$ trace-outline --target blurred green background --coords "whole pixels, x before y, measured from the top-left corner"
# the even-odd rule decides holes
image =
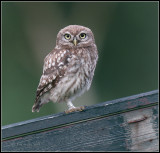
[[[158,89],[158,6],[158,2],[2,2],[2,88],[2,124],[5,125],[34,118],[64,111],[67,107],[65,103],[55,104],[50,102],[42,107],[39,113],[32,113],[31,109],[34,102],[36,90],[42,73],[43,61],[45,57],[55,46],[56,36],[59,30],[70,24],[82,25],[91,28],[94,34],[99,53],[99,59],[92,85],[90,90],[73,102],[74,106],[87,105],[91,105],[102,102],[119,98],[153,90]]]

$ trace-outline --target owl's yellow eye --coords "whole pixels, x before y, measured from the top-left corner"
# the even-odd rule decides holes
[[[84,33],[82,33],[79,35],[81,39],[82,39],[86,38],[86,34]]]
[[[71,37],[71,35],[70,34],[66,34],[64,35],[65,39],[69,40]]]

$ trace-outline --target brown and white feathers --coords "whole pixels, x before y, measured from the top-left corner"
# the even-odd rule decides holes
[[[46,56],[44,60],[43,73],[40,79],[40,81],[37,89],[35,102],[32,108],[32,112],[36,111],[38,112],[41,106],[46,103],[50,101],[57,102],[69,102],[73,100],[77,96],[81,95],[85,91],[89,89],[92,81],[98,57],[97,46],[96,48],[94,37],[92,32],[90,29],[83,26],[74,25],[70,25],[61,30],[60,31],[57,36],[56,45],[55,49],[54,49]]]

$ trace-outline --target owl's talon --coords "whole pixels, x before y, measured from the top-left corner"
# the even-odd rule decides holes
[[[85,106],[81,106],[79,107],[81,112],[82,111],[85,109]]]
[[[71,108],[67,110],[65,110],[65,112],[66,114],[77,111],[82,111],[86,108],[84,106],[80,106],[80,107]]]
[[[66,110],[65,109],[65,113],[68,114],[69,113],[74,112],[74,108]]]

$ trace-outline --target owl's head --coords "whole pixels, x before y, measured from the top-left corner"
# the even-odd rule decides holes
[[[75,25],[70,25],[60,30],[57,36],[56,45],[60,46],[75,47],[79,48],[80,47],[86,47],[90,46],[95,43],[94,36],[92,32],[89,28],[83,26]]]

